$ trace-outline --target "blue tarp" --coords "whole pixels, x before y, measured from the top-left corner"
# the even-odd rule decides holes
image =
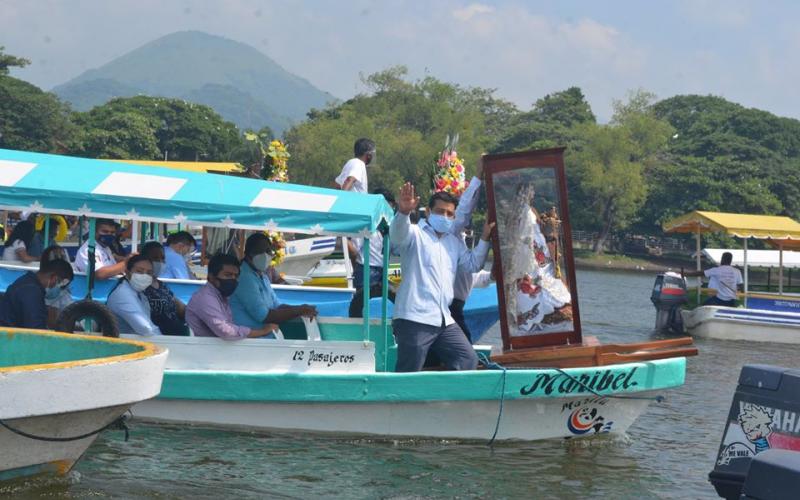
[[[0,209],[107,218],[260,230],[271,230],[306,234],[365,235],[375,231],[382,220],[391,221],[392,211],[381,195],[366,195],[335,190],[214,174],[197,173],[74,157],[0,149]]]

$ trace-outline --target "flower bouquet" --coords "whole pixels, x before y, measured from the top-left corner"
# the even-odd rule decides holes
[[[469,184],[465,179],[465,169],[462,159],[458,157],[456,147],[458,140],[458,133],[452,138],[448,135],[446,140],[444,149],[440,154],[435,164],[432,174],[432,178],[433,192],[445,191],[455,196],[461,196]]]
[[[283,261],[286,252],[285,247],[285,241],[281,232],[265,231],[265,233],[269,239],[273,253],[272,259],[270,265],[274,267],[278,266]]]
[[[291,156],[288,152],[286,146],[282,141],[275,139],[270,142],[268,148],[262,173],[262,177],[268,181],[281,182],[288,182],[288,158]]]
[[[245,132],[244,136],[246,140],[254,142],[257,146],[261,155],[261,162],[259,175],[263,180],[278,182],[288,182],[288,159],[291,155],[289,154],[285,144],[277,138],[265,144],[265,140],[269,138],[264,134],[258,134],[250,132]]]

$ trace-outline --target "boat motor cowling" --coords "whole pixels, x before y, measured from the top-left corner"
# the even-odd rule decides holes
[[[651,300],[656,308],[656,322],[655,327],[656,331],[670,331],[677,334],[683,334],[683,326],[680,312],[681,306],[687,302],[687,286],[685,278],[673,271],[657,275],[651,295]]]
[[[800,455],[800,434],[800,370],[776,366],[752,364],[742,367],[723,433],[714,468],[709,474],[709,479],[719,496],[728,499],[768,499],[798,498],[798,481],[800,477],[800,462],[794,454]],[[770,450],[791,450],[787,453],[760,455]]]

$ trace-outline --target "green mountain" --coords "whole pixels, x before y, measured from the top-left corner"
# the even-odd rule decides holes
[[[194,31],[172,33],[148,43],[96,69],[89,70],[52,90],[78,110],[85,111],[114,97],[127,97],[139,94],[182,98],[208,105],[241,128],[259,129],[265,125],[280,133],[293,123],[303,120],[310,109],[323,107],[329,102],[337,100],[331,95],[318,89],[306,80],[288,72],[267,56],[250,46],[224,38]]]

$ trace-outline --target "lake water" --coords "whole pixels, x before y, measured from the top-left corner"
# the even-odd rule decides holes
[[[106,432],[93,445],[71,475],[64,479],[29,481],[0,488],[0,496],[24,498],[270,498],[454,498],[717,498],[706,476],[711,469],[742,363],[765,363],[798,367],[797,347],[764,344],[698,340],[700,355],[689,359],[685,386],[664,393],[666,402],[652,404],[623,437],[502,444],[491,449],[482,443],[447,442],[439,440],[407,440],[392,442],[363,439],[340,439],[300,434],[232,432],[176,426],[158,426],[133,423],[130,442],[124,442],[120,432]],[[643,341],[653,338],[654,308],[648,300],[654,277],[649,275],[585,271],[578,273],[580,305],[585,334],[596,335],[605,343]],[[482,340],[500,341],[497,330]]]

